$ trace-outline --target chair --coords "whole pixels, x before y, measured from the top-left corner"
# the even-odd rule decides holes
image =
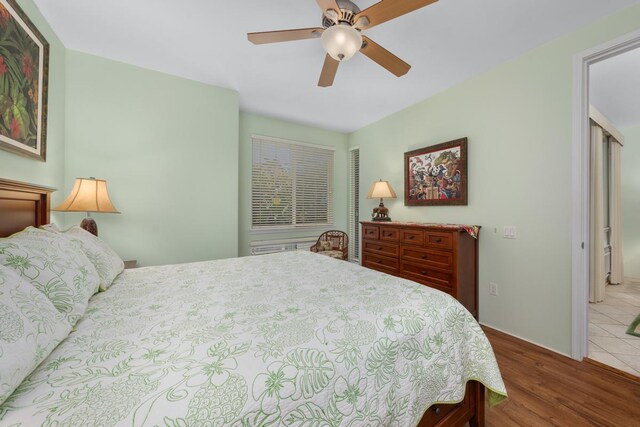
[[[317,241],[310,249],[311,251],[334,258],[343,260],[347,260],[348,256],[348,235],[342,231],[336,230],[332,230],[322,233]]]

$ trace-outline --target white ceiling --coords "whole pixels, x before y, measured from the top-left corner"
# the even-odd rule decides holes
[[[319,39],[255,46],[246,40],[246,32],[321,26],[321,13],[314,0],[109,0],[34,0],[67,48],[69,48],[239,91],[242,109],[288,120],[341,131],[353,131],[404,108],[536,47],[607,15],[640,2],[631,0],[444,0],[364,32],[369,37],[413,66],[406,76],[397,78],[361,54],[341,65],[332,88],[316,87],[324,57]],[[354,0],[361,9],[377,2],[373,0]]]
[[[631,126],[640,125],[640,48],[638,48],[590,66],[590,102],[620,130]]]

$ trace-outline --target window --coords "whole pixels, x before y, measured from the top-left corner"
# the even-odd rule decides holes
[[[359,262],[360,246],[359,202],[359,148],[354,148],[350,150],[349,169],[349,255],[349,259],[353,262]]]
[[[334,195],[333,191],[334,149],[326,146],[307,144],[260,136],[253,136],[252,185],[252,229],[309,227],[332,225],[334,220]]]

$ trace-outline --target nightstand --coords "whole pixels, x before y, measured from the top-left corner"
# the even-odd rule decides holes
[[[124,261],[124,267],[125,269],[129,269],[136,268],[137,266],[137,260],[126,260],[128,261]]]

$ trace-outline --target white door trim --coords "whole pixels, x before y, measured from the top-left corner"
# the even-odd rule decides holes
[[[638,30],[574,55],[573,62],[573,114],[572,119],[573,127],[572,150],[572,306],[572,325],[571,354],[573,358],[580,361],[588,355],[588,303],[590,256],[589,210],[590,197],[589,174],[589,66],[635,48],[640,48],[640,30]]]

